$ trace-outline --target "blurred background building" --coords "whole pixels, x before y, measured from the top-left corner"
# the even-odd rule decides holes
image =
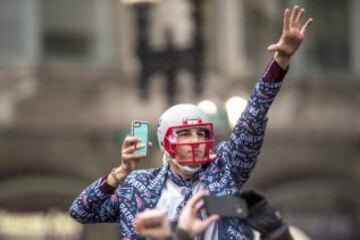
[[[306,7],[306,16],[314,16],[315,22],[309,30],[306,41],[294,57],[284,85],[270,112],[266,138],[258,163],[246,187],[255,187],[265,192],[276,206],[280,208],[288,222],[302,229],[314,239],[339,240],[360,240],[360,87],[360,0],[332,0],[322,1],[298,0],[191,0],[0,0],[0,239],[117,239],[119,231],[117,224],[80,225],[68,218],[67,211],[72,201],[88,184],[106,173],[119,162],[120,146],[125,135],[129,133],[131,119],[148,120],[151,124],[151,139],[155,142],[156,121],[162,111],[172,104],[182,102],[200,103],[216,122],[217,141],[224,140],[228,136],[233,117],[237,117],[254,84],[261,75],[272,56],[265,50],[269,44],[277,41],[281,33],[283,10],[296,4]],[[156,143],[149,157],[141,164],[142,169],[162,165]]]

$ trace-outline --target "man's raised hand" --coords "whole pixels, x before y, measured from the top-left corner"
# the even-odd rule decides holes
[[[124,140],[121,150],[121,160],[120,165],[116,168],[112,169],[111,173],[108,176],[107,181],[110,186],[116,187],[121,184],[130,173],[136,168],[140,161],[146,157],[142,154],[136,154],[135,152],[136,150],[144,148],[144,144],[138,144],[140,140],[138,137],[132,136],[127,136]],[[153,143],[149,142],[149,147],[151,147]]]
[[[295,6],[291,12],[289,9],[286,9],[284,15],[284,20],[283,31],[281,36],[278,42],[269,46],[268,45],[268,50],[275,53],[274,57],[278,64],[284,69],[286,69],[289,63],[291,57],[296,51],[302,43],[305,37],[306,32],[308,28],[313,21],[310,17],[303,25],[301,20],[306,9]]]

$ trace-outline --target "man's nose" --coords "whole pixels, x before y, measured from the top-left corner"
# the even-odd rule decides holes
[[[196,131],[192,131],[194,132],[191,132],[191,134],[190,138],[192,142],[196,142],[199,141],[199,136]]]

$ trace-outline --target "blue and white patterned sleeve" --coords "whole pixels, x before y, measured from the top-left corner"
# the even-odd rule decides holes
[[[281,86],[284,77],[287,71],[282,69],[273,59],[266,69],[265,73],[257,83],[252,92],[251,96],[245,109],[237,123],[228,141],[220,145],[217,152],[219,157],[224,160],[223,164],[229,168],[236,185],[241,189],[245,182],[249,177],[250,173],[254,167],[262,145],[267,121],[267,113]]]
[[[119,200],[114,188],[110,187],[106,182],[106,175],[94,182],[85,189],[74,201],[69,210],[70,215],[76,220],[81,223],[92,223],[115,222],[119,222]]]

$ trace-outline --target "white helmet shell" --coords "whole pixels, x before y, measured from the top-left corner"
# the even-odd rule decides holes
[[[204,123],[210,123],[208,116],[198,107],[194,105],[190,104],[179,104],[175,105],[164,112],[160,117],[158,122],[157,133],[158,142],[160,147],[160,151],[164,151],[164,142],[166,133],[170,127],[181,125],[183,124],[184,120],[199,119]]]

